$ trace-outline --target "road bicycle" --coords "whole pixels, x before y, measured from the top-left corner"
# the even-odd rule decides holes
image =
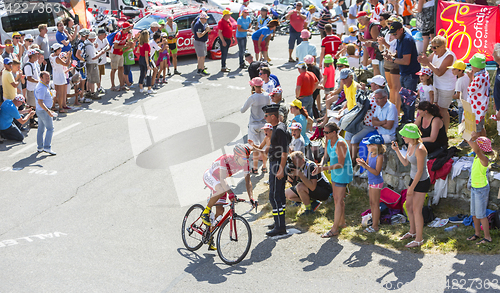
[[[205,208],[200,204],[195,204],[189,208],[184,217],[182,224],[182,239],[186,248],[191,251],[197,251],[203,244],[207,244],[215,235],[218,231],[216,242],[217,251],[219,256],[224,263],[231,265],[236,264],[243,260],[249,251],[252,239],[252,234],[250,226],[246,219],[236,213],[235,206],[235,202],[247,202],[244,200],[240,200],[236,199],[234,202],[224,205],[224,208],[229,206],[230,208],[220,221],[212,223],[212,227],[207,227],[202,221],[200,217]],[[254,208],[254,204],[251,209],[243,214],[249,213]],[[257,204],[255,208],[257,212]]]

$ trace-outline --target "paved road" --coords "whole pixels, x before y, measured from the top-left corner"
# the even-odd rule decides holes
[[[145,96],[137,92],[109,93],[102,99],[56,120],[53,148],[58,154],[53,157],[36,154],[36,131],[29,132],[24,144],[4,143],[0,145],[0,201],[0,258],[4,267],[0,272],[0,292],[196,292],[200,291],[217,292],[234,289],[240,292],[279,292],[334,292],[338,291],[379,292],[388,290],[440,292],[453,285],[453,279],[472,288],[489,287],[489,280],[500,280],[499,256],[434,255],[395,251],[375,246],[361,246],[343,241],[321,239],[314,233],[295,234],[279,239],[266,239],[264,225],[270,223],[248,215],[254,236],[250,254],[237,266],[226,266],[217,256],[203,247],[195,254],[183,248],[179,230],[182,218],[189,205],[204,201],[208,193],[203,188],[201,176],[212,160],[228,150],[245,135],[249,113],[241,114],[239,110],[249,94],[248,72],[237,70],[228,74],[215,73],[220,69],[220,61],[209,61],[207,65],[211,76],[200,78],[195,75],[195,57],[183,57],[180,62],[181,76],[175,76],[153,96]],[[291,102],[297,70],[286,61],[286,51],[271,53],[274,65],[271,69],[281,79],[287,101]],[[271,49],[286,48],[288,39],[279,36],[271,45]],[[228,66],[234,69],[238,65],[236,48],[231,48]],[[134,78],[138,79],[138,67],[134,67]],[[236,178],[232,184],[237,185],[240,178]],[[319,44],[316,36],[312,42]],[[109,79],[103,83],[109,87]]]

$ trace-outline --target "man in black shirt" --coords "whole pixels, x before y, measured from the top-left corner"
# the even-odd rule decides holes
[[[271,143],[268,156],[270,163],[269,183],[270,187],[269,198],[273,209],[274,225],[273,229],[265,234],[271,236],[282,235],[286,234],[285,215],[286,200],[285,195],[285,189],[286,179],[284,170],[288,154],[289,135],[287,134],[285,125],[279,121],[279,104],[273,104],[271,105],[267,105],[262,108],[265,113],[266,122],[271,124],[273,127],[273,131],[271,137]]]
[[[251,80],[255,77],[259,77],[259,74],[261,63],[260,61],[255,61],[253,60],[253,56],[249,53],[245,53],[245,60],[249,63],[248,72]]]
[[[332,187],[323,172],[316,175],[312,175],[313,171],[318,167],[313,161],[304,158],[304,154],[299,151],[293,151],[290,156],[294,164],[297,168],[293,170],[288,175],[295,178],[299,183],[286,190],[285,194],[287,199],[298,202],[303,202],[306,207],[305,212],[301,215],[308,215],[313,213],[319,206],[321,201],[327,200],[332,192]]]

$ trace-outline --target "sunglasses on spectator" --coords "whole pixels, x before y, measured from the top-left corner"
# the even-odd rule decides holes
[[[14,37],[14,39],[21,39],[21,37]]]
[[[431,46],[431,48],[435,50],[436,49],[442,46],[440,45],[438,46]]]
[[[33,42],[33,40],[24,40],[27,42]]]
[[[324,134],[329,134],[333,132],[334,131],[323,131]]]

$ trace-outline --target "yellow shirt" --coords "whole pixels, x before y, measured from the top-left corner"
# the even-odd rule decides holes
[[[14,76],[13,75],[11,71],[4,70],[2,76],[3,95],[4,99],[6,99],[13,100],[15,97],[17,93],[17,89],[12,86],[11,83],[15,82]]]
[[[357,83],[354,81],[352,81],[351,85],[348,89],[344,84],[344,91],[347,103],[347,109],[348,111],[352,109],[356,104],[356,97]]]

